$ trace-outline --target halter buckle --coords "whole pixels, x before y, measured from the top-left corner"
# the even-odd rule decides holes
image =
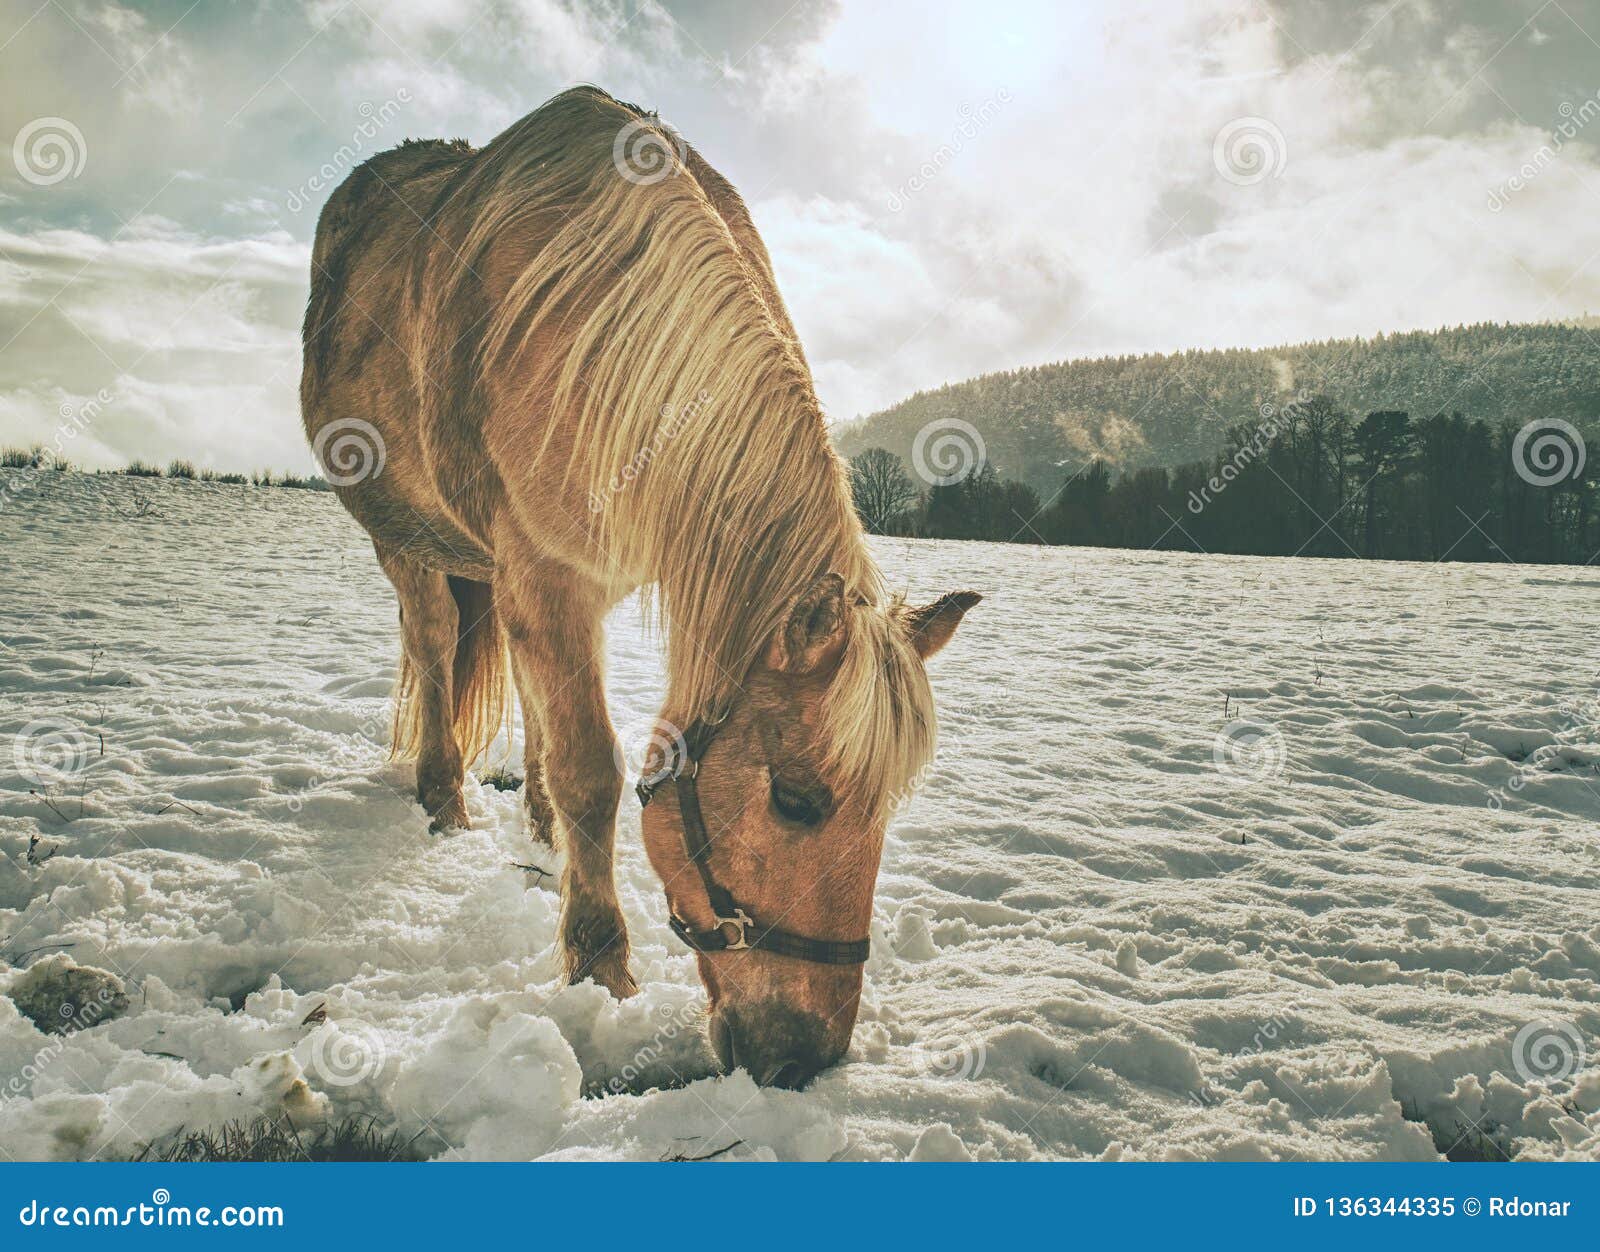
[[[734,926],[739,928],[738,942],[729,942],[724,951],[740,951],[749,949],[751,945],[748,940],[747,930],[756,923],[741,908],[733,909],[734,917],[714,916],[715,924],[719,930],[725,926]]]
[[[656,791],[666,783],[684,778],[694,780],[698,774],[699,763],[697,759],[688,762],[686,766],[680,763],[669,764],[651,774],[639,777],[634,789],[642,807],[647,807],[653,798]]]
[[[670,780],[670,774],[664,773],[659,773],[648,776],[642,776],[637,780],[634,790],[642,809],[648,806],[653,798],[656,790],[666,782]]]

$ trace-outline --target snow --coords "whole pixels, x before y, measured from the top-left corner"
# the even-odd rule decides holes
[[[888,834],[860,1021],[848,1059],[801,1092],[758,1089],[744,1072],[719,1077],[699,1030],[703,997],[691,957],[667,931],[659,888],[639,848],[636,809],[622,811],[618,874],[641,994],[621,1004],[592,984],[562,987],[553,942],[558,902],[523,828],[518,795],[467,782],[472,832],[430,837],[406,767],[386,761],[387,696],[396,648],[394,601],[361,533],[331,496],[287,490],[0,470],[0,993],[84,966],[113,974],[127,1007],[49,1035],[0,994],[0,1152],[19,1158],[115,1157],[174,1130],[287,1109],[300,1122],[363,1112],[441,1158],[642,1158],[797,1159],[1431,1159],[1469,1131],[1524,1159],[1600,1156],[1600,737],[1592,574],[1559,569],[1300,561],[908,541],[878,543],[890,578],[921,598],[971,586],[987,596],[932,668],[944,728],[938,762]],[[659,654],[627,604],[610,625],[610,685],[616,724],[647,727],[661,689]]]

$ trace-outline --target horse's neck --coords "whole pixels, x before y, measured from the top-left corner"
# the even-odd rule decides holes
[[[865,547],[861,525],[838,478],[824,432],[819,446],[807,450],[808,472],[796,473],[795,465],[773,465],[770,483],[723,483],[701,498],[697,517],[682,519],[679,557],[658,573],[669,628],[669,709],[692,718],[713,712],[713,706],[736,693],[793,602],[819,575],[832,571],[843,575],[849,595],[877,599],[879,578]]]

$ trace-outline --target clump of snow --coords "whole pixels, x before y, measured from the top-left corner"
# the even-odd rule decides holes
[[[360,530],[326,494],[52,473],[0,513],[0,1147],[19,1159],[108,1158],[175,1132],[269,1112],[305,1125],[366,1113],[435,1157],[810,1159],[1432,1159],[1468,1137],[1527,1160],[1600,1156],[1600,860],[1600,704],[1591,649],[1569,626],[1592,615],[1591,589],[1515,567],[1382,565],[880,540],[887,575],[920,598],[971,586],[987,596],[931,670],[943,724],[939,758],[887,837],[860,1017],[849,1057],[800,1093],[714,1073],[694,959],[669,933],[632,809],[620,817],[617,876],[641,994],[622,1004],[592,984],[565,987],[555,951],[557,863],[527,840],[518,795],[467,781],[472,832],[431,837],[407,767],[386,760],[387,700],[397,646],[394,601]],[[647,726],[662,693],[659,654],[628,604],[608,623],[614,723]],[[74,979],[117,979],[127,1004],[56,1034],[38,1008]]]
[[[502,1160],[525,1159],[545,1153],[560,1136],[566,1109],[579,1099],[582,1074],[578,1061],[554,1022],[505,1000],[471,999],[446,1009],[437,1030],[427,1033],[420,1050],[402,1060],[390,1093],[391,1106],[413,1111],[413,1117],[450,1143],[460,1143],[459,1159]]]
[[[944,1162],[969,1161],[973,1158],[964,1143],[948,1123],[938,1122],[926,1128],[919,1136],[908,1157],[911,1161],[937,1161]]]
[[[119,1016],[128,1008],[129,1002],[122,980],[110,972],[90,966],[79,966],[65,953],[56,953],[39,960],[24,972],[13,977],[5,992],[18,1011],[39,1030],[48,1034],[64,1034],[96,1025]]]

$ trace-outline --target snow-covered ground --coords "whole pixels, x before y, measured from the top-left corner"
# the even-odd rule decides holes
[[[298,1120],[372,1113],[433,1156],[620,1157],[829,1158],[1430,1158],[1464,1134],[1527,1157],[1600,1155],[1600,650],[1593,628],[1600,573],[1545,568],[1295,561],[884,540],[882,563],[916,597],[972,586],[987,596],[932,668],[945,733],[926,789],[890,827],[862,1011],[849,1059],[797,1094],[717,1075],[698,1030],[702,992],[690,957],[665,928],[660,892],[638,845],[636,808],[623,807],[618,870],[642,994],[622,1004],[592,985],[562,987],[552,945],[558,903],[522,829],[518,795],[467,782],[474,831],[436,838],[383,745],[396,642],[393,599],[359,530],[330,495],[0,470],[0,993],[0,1151],[17,1158],[115,1156],[174,1131],[287,1108]],[[658,655],[627,606],[611,625],[610,684],[617,725],[639,740],[660,694]],[[129,997],[45,1036],[16,1007],[74,963],[114,972]]]

